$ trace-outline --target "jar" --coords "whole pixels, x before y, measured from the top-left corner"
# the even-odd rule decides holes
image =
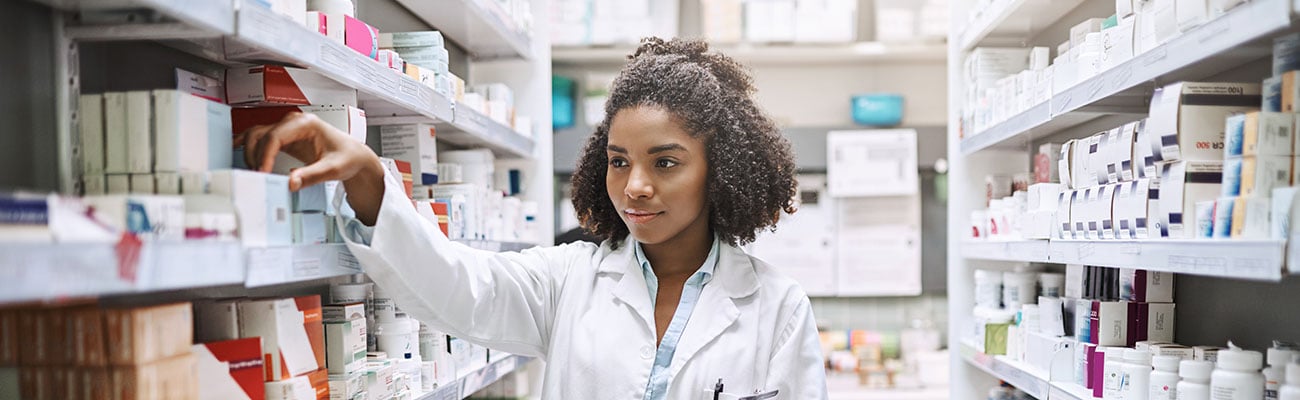
[[[1300,364],[1294,362],[1286,364],[1286,376],[1285,383],[1280,387],[1278,396],[1279,400],[1300,400]]]
[[[1056,273],[1042,273],[1039,277],[1039,296],[1046,297],[1061,297],[1063,294],[1065,277],[1064,274]]]
[[[1037,304],[1036,294],[1037,296],[1036,283],[1037,280],[1036,273],[1026,272],[1005,272],[1002,279],[1003,285],[1003,290],[1002,301],[1005,307],[1010,310],[1018,310],[1022,304]]]
[[[988,270],[976,270],[974,274],[975,288],[975,302],[977,307],[993,309],[1001,308],[1003,276],[1001,272]]]
[[[1218,352],[1216,367],[1211,376],[1210,391],[1210,398],[1214,400],[1258,400],[1264,397],[1265,378],[1260,371],[1263,363],[1263,355],[1255,351],[1243,350],[1231,345],[1229,349]]]
[[[1176,400],[1210,400],[1210,381],[1212,372],[1214,367],[1213,363],[1206,361],[1184,360],[1180,362],[1179,371],[1179,376],[1182,380],[1177,384]]]
[[[1176,387],[1179,382],[1178,369],[1181,358],[1176,356],[1156,356],[1152,358],[1152,363],[1154,370],[1150,375],[1150,380],[1148,386],[1147,400],[1176,400]]]
[[[410,329],[411,325],[409,320],[404,317],[385,322],[379,322],[374,334],[377,339],[377,343],[379,351],[386,353],[389,358],[396,359],[406,359],[411,357],[412,353],[412,344],[410,341],[411,334]]]
[[[1120,398],[1127,400],[1148,400],[1148,394],[1152,370],[1150,353],[1144,350],[1128,349],[1124,353],[1124,363],[1121,367],[1122,372],[1125,377],[1120,388]]]

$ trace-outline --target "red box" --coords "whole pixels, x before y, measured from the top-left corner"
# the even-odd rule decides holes
[[[445,235],[449,235],[449,207],[448,203],[442,202],[433,202],[431,206],[438,219],[438,225],[440,229]]]
[[[242,106],[265,105],[277,106],[322,104],[327,105],[356,105],[356,90],[346,87],[325,76],[310,70],[273,65],[258,65],[256,66],[226,69],[226,96],[229,104]]]
[[[303,313],[305,329],[318,365],[322,366],[326,365],[325,360],[325,341],[323,324],[322,303],[319,295],[311,295],[295,297],[294,300],[299,311]]]
[[[330,396],[329,379],[328,369],[322,368],[307,375],[316,394],[317,400],[329,400]]]
[[[413,184],[414,184],[411,165],[409,162],[398,160],[393,160],[399,172],[408,198],[413,198]]]
[[[201,393],[215,394],[221,388],[229,388],[229,382],[218,381],[226,379],[233,380],[242,390],[244,395],[253,400],[263,400],[265,396],[264,375],[265,364],[262,355],[261,337],[221,341],[195,345],[192,349],[199,362],[199,388]],[[228,371],[228,376],[220,376],[204,374],[213,365],[204,365],[214,360],[224,363]]]

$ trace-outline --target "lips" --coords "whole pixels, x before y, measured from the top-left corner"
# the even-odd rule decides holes
[[[649,222],[663,213],[661,212],[655,212],[643,210],[629,209],[624,211],[624,214],[629,222],[636,224],[644,224]]]

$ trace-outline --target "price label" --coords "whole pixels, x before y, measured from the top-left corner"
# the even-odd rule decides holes
[[[292,276],[296,278],[320,276],[322,271],[322,261],[318,258],[304,258],[302,259],[297,259],[292,261]]]
[[[337,73],[347,70],[347,54],[333,44],[326,43],[320,45],[320,64],[325,67]]]
[[[1080,242],[1077,248],[1077,253],[1078,259],[1083,260],[1094,255],[1096,251],[1095,246],[1092,242]]]

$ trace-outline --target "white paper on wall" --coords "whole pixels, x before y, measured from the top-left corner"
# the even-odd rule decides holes
[[[916,195],[919,188],[917,166],[917,136],[915,130],[907,129],[832,131],[827,135],[827,170],[829,195],[836,197]]]
[[[837,296],[834,262],[834,223],[832,219],[833,208],[830,197],[825,194],[825,175],[799,175],[800,199],[797,213],[788,215],[782,214],[775,232],[763,231],[749,249],[749,253],[797,281],[809,296]]]
[[[916,295],[921,294],[921,249],[920,200],[918,196],[898,196],[836,199],[835,224],[836,222],[835,257],[837,292],[839,296],[893,296]]]

